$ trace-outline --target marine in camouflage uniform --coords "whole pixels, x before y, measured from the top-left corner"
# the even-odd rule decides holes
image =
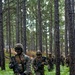
[[[15,50],[17,53],[14,57],[15,57],[15,64],[13,68],[15,68],[13,70],[15,74],[16,75],[31,75],[31,62],[30,57],[24,54],[23,49],[23,45],[19,43],[17,45],[16,43]],[[13,64],[13,63],[10,63],[10,65]],[[12,60],[10,61],[12,62]],[[10,67],[11,67],[12,66],[10,66]]]
[[[53,61],[54,63],[53,58],[51,53],[48,54],[48,60],[47,58],[48,62],[48,71],[54,70],[53,69],[54,65]]]
[[[64,61],[65,59],[63,55],[61,55],[60,58],[60,63],[63,67],[64,65]]]
[[[70,65],[71,57],[70,59],[70,54],[68,54],[66,58],[66,64],[68,68]]]
[[[38,50],[36,53],[36,57],[34,58],[32,66],[33,66],[35,74],[38,75],[44,75],[44,65],[46,65],[46,57],[43,57],[41,51]]]

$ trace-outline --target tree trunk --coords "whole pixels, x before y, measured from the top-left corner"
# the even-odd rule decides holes
[[[26,54],[26,0],[23,0],[23,39],[24,51]]]
[[[16,43],[19,43],[20,41],[19,35],[20,37],[19,32],[20,32],[19,29],[19,0],[17,0],[17,19],[16,30]]]
[[[65,0],[65,56],[67,56],[68,52],[68,10],[67,12],[68,6],[68,2],[67,1],[69,0]]]
[[[1,64],[1,69],[4,70],[5,70],[5,61],[4,48],[4,43],[3,30],[3,20],[2,7],[2,0],[0,0],[0,52],[1,62],[0,60]]]
[[[37,18],[38,20],[37,16],[38,16],[36,11],[36,52],[38,49],[38,23]],[[37,12],[37,9],[36,10]]]
[[[74,0],[68,0],[68,9],[69,23],[69,41],[70,55],[70,75],[75,75],[75,41],[74,28]]]
[[[23,24],[22,23],[22,17],[23,19],[22,15],[23,17],[22,12],[22,0],[20,0],[20,7],[19,5],[20,14],[19,19],[20,17],[20,24],[19,22],[20,26],[19,25],[20,29],[20,32],[21,30],[20,35],[20,42],[23,43],[23,38],[22,40],[23,36],[23,32],[22,28]]]
[[[11,30],[10,19],[10,11],[9,4],[9,0],[8,1],[8,24],[9,36],[9,48],[10,58],[11,56]]]
[[[8,16],[8,13],[6,13],[6,52],[8,52],[9,48],[9,31],[8,22],[8,18],[7,20]],[[7,7],[6,0],[5,1],[5,9]]]
[[[41,4],[40,6],[40,0],[37,0],[38,6],[38,19],[39,31],[39,49],[42,53],[42,29],[41,16],[41,6],[40,8]]]
[[[55,32],[54,30],[55,36],[54,35],[55,39],[55,51],[56,55],[55,53],[56,57],[56,75],[60,75],[60,47],[59,43],[60,45],[59,38],[59,3],[58,5],[59,0],[54,0],[54,11],[55,9],[54,14],[55,27]]]
[[[50,42],[48,43],[50,43],[49,47],[51,48],[49,49],[52,54],[52,0],[50,0],[50,20],[49,33],[49,38]]]
[[[46,33],[45,31],[46,38],[45,36],[46,44],[46,57],[48,57],[48,52],[47,41],[47,24],[45,22],[46,28]]]

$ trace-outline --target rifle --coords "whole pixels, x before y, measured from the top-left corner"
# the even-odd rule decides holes
[[[9,68],[12,69],[13,69],[14,73],[19,73],[19,74],[24,72],[24,69],[23,72],[20,68],[21,64],[18,64],[15,59],[15,56],[13,56],[12,55],[11,60],[9,64]]]
[[[38,61],[35,59],[35,61],[34,61],[36,64],[34,68],[35,73],[36,71],[40,71],[40,72],[44,69],[44,65],[47,65],[47,61],[46,63],[47,58],[46,57],[42,57],[42,59]]]
[[[43,67],[42,61],[40,61],[36,62],[36,64],[34,70],[35,72],[39,71],[40,73]]]

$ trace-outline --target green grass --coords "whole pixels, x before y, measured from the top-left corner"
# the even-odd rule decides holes
[[[65,66],[60,66],[60,71],[61,75],[69,75],[69,68]]]
[[[8,66],[10,65],[6,64],[6,70],[1,71],[0,69],[0,75],[14,75],[13,71],[11,69],[10,70]],[[61,75],[69,75],[69,68],[65,66],[60,66],[60,71]],[[56,72],[54,68],[51,72],[48,72],[47,68],[49,67],[45,66],[45,75],[55,75],[55,71]]]
[[[12,70],[8,68],[10,67],[7,67],[10,65],[6,64],[6,69],[5,70],[1,70],[0,68],[0,75],[14,75]]]
[[[60,66],[60,71],[61,75],[69,75],[69,68],[65,66]],[[47,69],[47,65],[45,68],[45,75],[55,75],[56,72],[55,65],[54,68],[53,70],[49,72]]]

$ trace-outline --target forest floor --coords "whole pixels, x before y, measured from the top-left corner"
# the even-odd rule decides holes
[[[1,71],[0,69],[0,75],[14,75],[13,70],[11,69],[9,69],[9,64],[7,62],[6,66],[6,70]],[[69,75],[69,68],[65,66],[60,66],[60,71],[61,75]],[[56,73],[55,68],[51,71],[49,72],[47,68],[49,67],[45,66],[45,75],[55,75],[55,71]],[[33,71],[33,75],[36,75],[34,73]]]

